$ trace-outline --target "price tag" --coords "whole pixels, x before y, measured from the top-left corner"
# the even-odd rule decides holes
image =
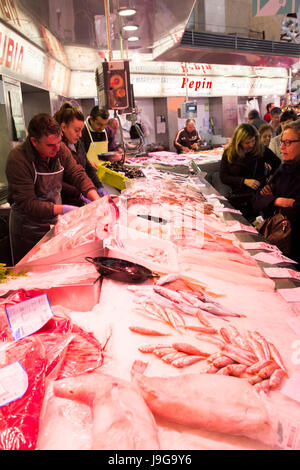
[[[300,280],[300,272],[291,269],[285,268],[264,268],[265,273],[270,277],[273,278],[280,278],[289,279]]]
[[[280,251],[276,252],[275,251],[271,253],[266,253],[262,252],[257,254],[252,257],[257,260],[265,263],[272,264],[288,263],[292,263],[297,264],[297,262],[283,255]]]
[[[295,287],[295,288],[278,289],[278,291],[283,298],[288,302],[300,302],[300,288]]]
[[[25,370],[19,362],[14,363],[0,369],[0,407],[5,405],[20,398],[25,394],[28,387],[28,378],[27,374]]]
[[[205,195],[206,200],[207,199],[211,199],[213,198],[221,200],[226,200],[226,198],[224,196],[212,193],[212,194]]]
[[[250,226],[237,222],[228,226],[227,227],[227,231],[231,233],[234,232],[242,231],[256,234],[258,233],[256,229],[252,226]]]
[[[240,212],[239,210],[225,207],[215,207],[214,210],[214,212],[226,212],[230,213],[241,214],[241,210]]]
[[[269,244],[265,242],[245,242],[241,243],[241,245],[244,249],[251,250],[256,250],[275,251],[280,251],[278,247],[274,245]]]
[[[53,314],[48,298],[47,293],[39,296],[26,300],[17,304],[6,307],[6,313],[14,339],[18,340],[34,333],[41,328],[52,318]]]

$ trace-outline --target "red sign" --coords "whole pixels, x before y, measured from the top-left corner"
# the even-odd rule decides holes
[[[4,18],[11,22],[15,23],[15,25],[21,26],[18,16],[18,13],[15,5],[14,0],[0,0],[0,11],[1,11]]]
[[[22,67],[24,51],[23,46],[19,46],[19,43],[8,36],[10,35],[5,34],[0,31],[0,65],[3,65],[8,68],[15,72],[19,72],[22,73]]]

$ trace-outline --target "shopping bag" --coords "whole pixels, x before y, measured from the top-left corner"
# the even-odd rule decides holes
[[[272,216],[268,218],[258,227],[258,231],[269,243],[277,246],[285,256],[290,256],[291,252],[291,224],[287,217],[282,214],[281,212],[277,212]]]

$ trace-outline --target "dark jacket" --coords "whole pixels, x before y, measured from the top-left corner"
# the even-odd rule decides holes
[[[271,175],[281,165],[281,161],[268,147],[264,147],[262,156],[254,157],[250,154],[246,154],[245,157],[233,159],[231,163],[228,162],[226,148],[221,159],[220,172],[220,178],[223,184],[230,186],[234,192],[247,190],[251,189],[244,185],[244,179],[255,179],[261,182],[261,186],[265,185],[266,179],[265,163],[268,163],[271,167]]]
[[[69,146],[65,140],[64,140],[62,145],[64,145],[71,151],[72,155],[77,163],[81,165],[84,169],[87,175],[93,183],[97,189],[103,186],[97,175],[96,171],[87,158],[85,150],[83,145],[80,139],[75,146]],[[84,205],[83,201],[80,198],[81,192],[74,186],[70,184],[65,181],[63,181],[61,196],[62,198],[62,203],[65,204],[80,206]]]
[[[300,202],[300,161],[292,161],[287,163],[283,163],[273,175],[269,183],[272,189],[273,195],[271,196],[262,196],[258,191],[252,201],[255,211],[264,215],[265,218],[273,215],[275,209],[274,202],[277,197],[291,198],[296,200],[293,207],[285,208],[281,208],[281,212],[290,220],[292,227],[292,253],[291,257],[299,263],[300,261]]]
[[[82,135],[81,139],[83,143],[86,153],[88,153],[91,141],[89,133],[86,126],[89,125],[89,129],[91,133],[93,141],[96,142],[102,142],[106,140],[106,136],[104,131],[99,132],[95,132],[91,127],[88,120],[87,120],[84,127],[82,131]],[[118,147],[118,146],[115,140],[115,136],[113,131],[108,125],[105,129],[107,134],[108,142],[108,151],[117,151]]]
[[[58,154],[53,158],[48,161],[41,158],[32,145],[28,137],[25,142],[12,149],[8,156],[6,167],[6,174],[8,182],[8,200],[10,204],[15,203],[23,214],[28,216],[36,220],[53,218],[54,214],[54,203],[37,199],[35,188],[35,174],[33,161],[38,172],[53,172],[58,158],[64,169],[63,180],[69,184],[76,186],[81,193],[86,197],[88,192],[92,189],[96,189],[93,183],[87,175],[82,166],[77,164],[70,152],[62,142]]]
[[[280,165],[282,161],[268,148],[264,146],[262,155],[258,157],[254,157],[250,154],[246,154],[243,158],[236,158],[230,163],[228,162],[227,155],[227,150],[224,151],[221,161],[220,170],[220,178],[222,183],[230,187],[229,195],[227,196],[229,201],[235,208],[240,209],[246,218],[254,216],[252,209],[251,200],[256,191],[244,184],[244,179],[254,179],[260,182],[260,189],[266,184],[267,176],[265,163],[269,163],[272,175]]]
[[[183,152],[182,147],[186,147],[190,149],[192,145],[196,143],[199,145],[201,142],[201,138],[197,130],[195,128],[190,134],[186,129],[185,127],[177,132],[174,142],[174,145],[178,153]]]

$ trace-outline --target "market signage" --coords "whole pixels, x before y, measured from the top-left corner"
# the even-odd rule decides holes
[[[44,44],[40,29],[34,22],[34,20],[19,4],[18,0],[0,0],[0,18],[21,33],[39,46],[44,49]]]
[[[286,15],[292,13],[297,13],[299,6],[299,0],[252,0],[252,13],[253,17],[260,16]]]
[[[41,85],[44,79],[45,63],[45,56],[43,52],[5,26],[0,22],[0,72],[16,78],[20,80],[24,79],[28,79],[33,82]]]
[[[61,95],[68,96],[70,72],[68,68],[45,53],[25,39],[24,39],[0,22],[0,73],[16,79],[22,82],[26,82],[49,90]]]
[[[269,95],[271,91],[273,95],[285,95],[288,82],[288,77],[271,77],[211,76],[187,77],[172,75],[131,74],[131,83],[133,84],[135,97],[139,98],[146,97],[186,97],[187,92],[189,97],[193,98],[200,97],[237,96],[258,96]],[[75,98],[87,98],[97,96],[97,92],[94,73],[86,72],[78,72],[72,71],[71,78],[69,96]]]

